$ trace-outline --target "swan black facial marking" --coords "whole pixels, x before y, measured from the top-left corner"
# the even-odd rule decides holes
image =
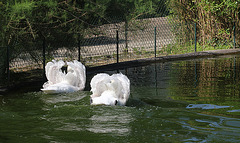
[[[118,101],[116,99],[115,101],[115,105],[117,105]]]

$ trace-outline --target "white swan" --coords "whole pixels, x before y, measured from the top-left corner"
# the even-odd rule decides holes
[[[75,60],[72,62],[67,62],[68,67],[67,68],[67,73],[63,72],[62,71],[61,69],[65,64],[62,60],[58,61],[52,60],[52,62],[48,62],[46,66],[45,65],[46,76],[48,81],[43,84],[43,89],[40,89],[46,93],[53,93],[72,92],[85,89],[86,75],[86,71],[85,67],[82,63]]]
[[[121,74],[113,74],[112,76],[108,76],[110,75],[104,73],[100,73],[100,74],[95,75],[92,79],[90,83],[92,95],[91,96],[91,105],[97,105],[101,104],[110,105],[125,105],[129,97],[130,93],[130,80],[124,75],[120,73]]]

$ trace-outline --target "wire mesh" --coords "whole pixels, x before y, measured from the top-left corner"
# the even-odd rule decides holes
[[[86,35],[80,42],[80,52],[79,54],[77,43],[75,44],[76,46],[72,48],[65,47],[61,47],[47,54],[47,62],[53,60],[62,60],[67,61],[76,59],[77,61],[80,54],[80,61],[82,62],[87,66],[95,66],[113,63],[116,63],[117,61],[116,31],[119,30],[119,58],[120,62],[144,58],[149,58],[154,57],[154,35],[154,29],[156,26],[156,55],[159,56],[170,54],[174,54],[173,48],[183,52],[181,53],[194,52],[194,23],[186,24],[182,24],[174,22],[171,18],[167,17],[158,17],[152,18],[140,19],[130,22],[126,30],[125,22],[114,23],[110,24],[105,24],[95,28],[102,33],[95,35],[91,33]],[[27,53],[22,53],[10,61],[10,69],[17,71],[27,70],[28,69],[41,68],[42,60],[42,53],[34,54],[39,56],[37,57],[33,57],[34,55]],[[190,50],[185,48],[190,46]],[[186,49],[181,49],[182,46]]]
[[[99,23],[99,18],[93,17],[88,24],[91,25],[82,31],[80,39],[74,43],[70,43],[73,41],[63,41],[59,43],[57,48],[53,48],[47,44],[46,45],[46,62],[53,60],[65,60],[63,61],[80,60],[85,66],[96,66],[114,63],[117,63],[117,41],[119,45],[119,62],[126,61],[147,58],[151,58],[155,56],[164,56],[164,55],[180,53],[194,52],[194,44],[198,42],[201,43],[201,32],[195,32],[194,23],[189,23],[181,22],[171,16],[164,3],[159,1],[159,5],[156,11],[157,11],[155,15],[147,15],[128,21],[125,20],[121,17],[115,17],[101,18],[106,21],[103,23]],[[11,50],[11,55],[15,55],[10,58],[10,69],[15,72],[24,71],[38,68],[43,69],[43,55],[39,41],[33,44],[24,51],[17,51]],[[239,42],[236,37],[236,47],[239,47]],[[197,34],[197,41],[194,41],[195,34]],[[116,40],[118,30],[119,41]],[[54,41],[54,39],[46,40],[48,42]],[[2,50],[2,53],[6,53],[6,50]],[[232,35],[230,40],[234,41]],[[156,54],[155,51],[155,41],[156,43]],[[239,31],[236,25],[236,31]],[[238,32],[235,37],[239,36]],[[38,44],[38,48],[34,47]],[[5,72],[5,70],[1,70],[1,72]],[[205,46],[200,45],[201,48]],[[156,33],[154,30],[156,27]],[[69,44],[69,46],[65,46]]]

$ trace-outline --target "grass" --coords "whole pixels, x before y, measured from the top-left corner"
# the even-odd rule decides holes
[[[187,43],[182,45],[180,44],[171,44],[163,47],[161,51],[162,54],[171,55],[182,54],[195,52],[195,45],[190,43]],[[226,49],[230,49],[234,46],[231,43],[227,44],[213,45],[209,43],[210,44],[207,44],[203,45],[204,44],[197,43],[196,47],[197,47],[196,51],[199,52],[204,51],[215,50]]]

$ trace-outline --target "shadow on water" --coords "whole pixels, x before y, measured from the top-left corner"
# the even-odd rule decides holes
[[[213,59],[203,59],[164,63],[157,63],[142,67],[137,67],[121,70],[119,71],[128,76],[131,82],[131,91],[130,98],[126,106],[90,106],[89,87],[84,91],[65,94],[45,94],[41,92],[35,92],[21,93],[8,96],[0,96],[0,142],[238,142],[240,139],[240,120],[239,109],[240,77],[239,73],[240,61],[239,56],[233,57],[225,57]],[[87,81],[87,87],[93,75],[89,75]],[[116,71],[105,71],[111,74]]]

